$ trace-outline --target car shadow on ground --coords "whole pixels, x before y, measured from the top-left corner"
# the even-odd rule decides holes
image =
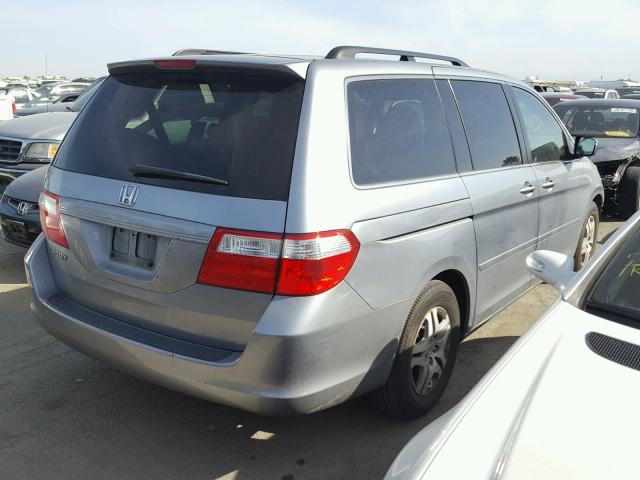
[[[0,253],[2,260],[0,263],[0,284],[22,284],[26,283],[26,279],[24,271],[23,260],[27,249],[9,244],[0,239]]]

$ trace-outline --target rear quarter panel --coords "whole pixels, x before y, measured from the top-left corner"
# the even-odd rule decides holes
[[[469,291],[475,294],[476,262],[475,235],[471,218],[471,207],[468,201],[457,201],[450,205],[429,207],[421,210],[421,216],[415,212],[409,212],[378,219],[357,223],[353,229],[357,236],[365,237],[373,229],[383,232],[399,221],[406,225],[403,235],[383,235],[362,245],[357,261],[347,280],[372,308],[379,308],[409,298],[416,298],[427,282],[445,270],[457,270],[465,277]],[[447,220],[454,219],[443,224],[436,223],[442,219]],[[446,208],[448,212],[442,212]]]
[[[428,281],[443,270],[457,269],[465,276],[471,295],[475,294],[476,250],[471,206],[465,186],[458,174],[433,178],[423,181],[372,188],[356,187],[351,179],[349,152],[349,129],[345,85],[353,78],[399,76],[433,78],[423,65],[406,62],[311,62],[308,72],[293,170],[285,231],[292,233],[343,229],[352,229],[361,244],[359,255],[347,281],[372,308],[376,309],[417,296]]]

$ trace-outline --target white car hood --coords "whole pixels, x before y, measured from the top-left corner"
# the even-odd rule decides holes
[[[636,436],[640,429],[640,371],[620,365],[593,352],[586,343],[585,336],[592,331],[640,345],[640,330],[595,317],[564,302],[559,302],[516,343],[462,402],[442,419],[429,426],[415,437],[397,458],[387,475],[387,479],[518,479],[569,479],[638,478],[640,466]]]

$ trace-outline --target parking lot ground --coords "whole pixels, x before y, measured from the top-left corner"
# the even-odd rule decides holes
[[[29,309],[29,294],[22,265],[23,250],[0,241],[0,479],[65,480],[188,479],[192,480],[231,479],[380,479],[400,449],[417,431],[458,402],[505,351],[558,296],[549,285],[538,286],[463,341],[451,382],[442,400],[428,416],[411,422],[401,422],[387,417],[370,408],[365,400],[357,399],[323,412],[300,418],[270,418],[258,416],[170,391],[118,372],[74,351],[52,338],[39,327]],[[601,225],[599,238],[607,237],[621,222],[605,219]]]

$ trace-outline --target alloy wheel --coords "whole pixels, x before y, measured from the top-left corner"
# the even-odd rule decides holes
[[[443,374],[447,359],[451,334],[451,323],[448,312],[440,306],[432,307],[426,314],[418,330],[412,350],[411,373],[412,384],[415,392],[420,395],[424,395],[435,386]]]
[[[595,216],[591,215],[588,219],[585,226],[585,233],[583,237],[581,245],[580,258],[580,267],[584,266],[591,257],[594,249],[595,241],[596,221]]]

